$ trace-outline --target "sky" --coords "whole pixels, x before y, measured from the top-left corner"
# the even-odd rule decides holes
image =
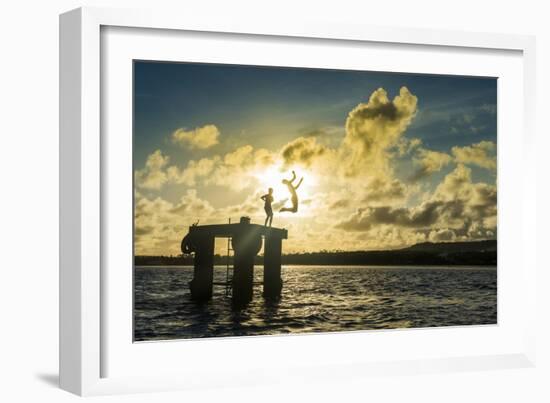
[[[427,75],[377,72],[185,63],[134,61],[134,136],[133,151],[134,177],[135,255],[179,255],[181,240],[192,223],[206,224],[236,222],[242,216],[249,216],[253,223],[263,224],[265,217],[261,197],[271,186],[274,190],[274,226],[288,229],[289,237],[284,244],[284,253],[321,251],[395,249],[421,242],[466,241],[496,238],[497,213],[496,208],[497,82],[496,78]],[[290,205],[290,196],[281,179],[290,178],[292,169],[303,182],[298,190],[299,206],[297,213],[279,212],[280,207]],[[217,245],[217,252],[222,253],[223,242]]]

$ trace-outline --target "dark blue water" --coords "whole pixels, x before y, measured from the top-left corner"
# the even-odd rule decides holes
[[[214,298],[206,303],[197,303],[191,300],[188,284],[192,277],[192,267],[135,267],[135,341],[186,338],[318,332],[492,324],[497,322],[497,272],[495,267],[436,267],[284,266],[282,275],[284,283],[282,297],[277,303],[268,303],[261,297],[261,286],[256,285],[254,299],[245,309],[232,309],[231,300],[224,295],[225,287],[214,287]],[[215,281],[225,281],[225,267],[215,267]],[[262,269],[258,266],[255,271],[255,281],[262,281]]]

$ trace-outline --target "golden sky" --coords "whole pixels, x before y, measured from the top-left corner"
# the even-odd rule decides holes
[[[265,215],[260,197],[272,186],[275,200],[273,226],[289,229],[289,238],[284,244],[284,252],[331,250],[365,250],[397,248],[420,242],[496,239],[496,92],[479,96],[481,86],[455,84],[461,102],[446,103],[428,77],[422,80],[403,76],[391,77],[392,94],[371,75],[362,96],[341,94],[334,99],[303,96],[291,111],[278,104],[285,88],[279,81],[276,100],[265,100],[266,112],[259,101],[245,107],[235,95],[232,114],[215,114],[210,105],[217,102],[213,92],[195,85],[192,92],[206,91],[203,109],[188,99],[180,107],[185,111],[180,119],[174,102],[159,103],[157,96],[136,85],[136,110],[136,118],[135,154],[135,255],[178,255],[180,242],[191,224],[199,220],[201,224],[236,222],[240,216],[250,216],[253,222],[263,224]],[[297,213],[278,213],[279,207],[290,204],[288,189],[280,181],[289,177],[292,169],[304,180],[298,191],[299,209]],[[156,129],[155,120],[166,122],[169,110],[175,122],[166,129]],[[227,97],[229,84],[225,82],[222,92]],[[224,246],[222,241],[216,249],[222,254]],[[169,90],[164,88],[160,94],[165,99]],[[335,86],[329,79],[318,83]],[[261,93],[269,95],[269,89],[263,88]],[[419,93],[426,93],[425,103]],[[191,127],[184,120],[196,122]],[[354,90],[361,84],[353,82]]]

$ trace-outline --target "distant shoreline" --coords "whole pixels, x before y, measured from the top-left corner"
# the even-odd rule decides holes
[[[464,242],[421,243],[403,249],[379,251],[322,251],[318,252],[286,254],[282,255],[282,265],[342,265],[357,266],[362,265],[385,266],[410,265],[451,266],[497,266],[497,240],[485,240],[480,241]],[[135,266],[152,266],[193,265],[193,255],[181,256],[135,256],[134,260]],[[221,265],[232,264],[232,257],[228,260],[226,256],[214,255],[214,265]],[[263,264],[263,256],[257,256],[254,264]]]

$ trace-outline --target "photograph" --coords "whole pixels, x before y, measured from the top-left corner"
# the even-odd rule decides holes
[[[139,60],[133,60],[133,342],[220,337],[264,336],[497,324],[497,77],[442,75],[401,72]]]

